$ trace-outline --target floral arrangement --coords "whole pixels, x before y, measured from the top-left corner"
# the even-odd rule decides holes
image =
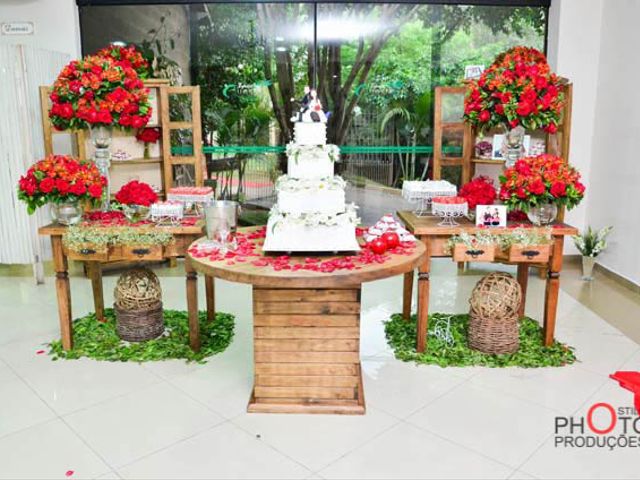
[[[172,234],[160,229],[121,226],[105,227],[80,224],[71,226],[68,228],[63,236],[63,244],[69,249],[73,251],[79,251],[90,245],[97,250],[103,251],[107,250],[109,246],[122,245],[161,245],[165,246],[173,242],[174,238]]]
[[[133,68],[140,79],[148,78],[151,70],[148,62],[143,56],[141,52],[133,44],[126,46],[111,44],[98,51],[95,55],[100,57],[113,59],[116,65],[125,68]]]
[[[550,228],[516,228],[509,232],[502,234],[494,234],[487,232],[480,232],[475,234],[471,234],[464,232],[458,235],[451,236],[444,249],[446,253],[451,253],[456,245],[461,244],[469,248],[476,248],[482,246],[496,245],[502,250],[508,250],[512,245],[533,246],[550,244],[552,240],[551,232]]]
[[[582,234],[573,236],[574,244],[583,256],[592,257],[597,257],[600,253],[606,249],[607,245],[606,238],[610,233],[614,227],[610,226],[599,230],[594,230],[590,227],[584,232]]]
[[[461,197],[466,198],[470,210],[474,210],[477,205],[493,205],[496,199],[497,194],[493,182],[489,177],[483,176],[479,176],[462,186],[458,194]]]
[[[547,203],[552,203],[566,206],[569,210],[579,204],[584,196],[585,187],[580,181],[580,175],[578,171],[567,163],[560,157],[548,154],[544,154],[534,157],[529,157],[518,160],[514,166],[506,169],[500,177],[501,189],[498,197],[511,209],[516,209],[526,212],[530,207]]]
[[[286,147],[286,153],[288,157],[293,158],[297,162],[301,154],[304,155],[305,160],[319,160],[323,158],[321,152],[327,154],[332,162],[336,162],[339,161],[340,151],[339,147],[335,145],[329,144],[319,146],[315,145],[301,145],[293,143],[289,143]]]
[[[276,191],[296,192],[312,190],[316,191],[321,190],[343,190],[346,186],[346,181],[339,176],[337,176],[326,178],[320,180],[314,179],[302,179],[290,177],[287,175],[282,175],[277,180],[275,186]]]
[[[148,100],[148,91],[133,68],[124,66],[110,57],[88,56],[81,60],[74,60],[64,67],[55,81],[50,97],[52,104],[49,114],[52,123],[58,130],[81,129],[95,125],[106,125],[127,128],[142,128],[148,123],[151,113],[151,107]]]
[[[153,128],[144,128],[140,130],[136,133],[136,139],[140,142],[147,144],[155,143],[161,138],[161,133],[159,128]]]
[[[521,125],[528,130],[543,129],[551,134],[555,133],[560,122],[565,95],[560,91],[561,79],[551,71],[544,54],[533,48],[518,46],[500,54],[478,79],[469,81],[465,102],[464,119],[484,129],[503,125],[510,129]]]
[[[57,203],[68,201],[80,201],[84,200],[93,201],[101,198],[103,189],[107,182],[93,163],[82,163],[69,156],[63,155],[51,155],[37,162],[29,168],[25,175],[20,178],[18,188],[18,198],[28,204],[28,214],[33,214],[37,208],[50,202]]]
[[[497,244],[497,236],[485,232],[481,232],[476,234],[471,234],[464,232],[458,235],[454,235],[450,237],[445,246],[445,253],[451,253],[457,244],[462,244],[469,248],[476,248],[480,246],[487,246]]]
[[[122,186],[115,196],[116,201],[124,205],[139,205],[148,207],[157,201],[158,197],[151,187],[146,183],[133,180]]]

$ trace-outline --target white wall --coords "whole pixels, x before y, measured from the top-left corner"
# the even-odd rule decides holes
[[[556,73],[571,80],[573,84],[572,133],[569,162],[581,171],[589,196],[592,184],[590,172],[593,159],[591,140],[594,134],[595,104],[598,88],[598,65],[600,54],[600,34],[604,0],[552,0],[549,22],[548,55],[550,65]],[[587,224],[587,201],[583,201],[581,205],[566,214],[565,221],[581,229]],[[576,253],[572,242],[568,242],[566,253]]]
[[[80,57],[81,51],[78,10],[74,0],[0,0],[0,22],[23,21],[35,22],[35,31],[33,35],[0,35],[0,44],[23,44],[68,54],[72,58]]]
[[[601,35],[601,53],[599,57],[598,94],[595,104],[595,118],[593,138],[590,145],[592,149],[592,162],[590,174],[590,187],[587,204],[587,223],[596,227],[614,225],[614,230],[610,238],[609,248],[599,259],[600,264],[640,285],[640,200],[638,196],[640,192],[640,92],[635,84],[640,74],[640,65],[637,60],[640,35],[638,24],[640,17],[640,3],[636,0],[607,1],[603,13]]]

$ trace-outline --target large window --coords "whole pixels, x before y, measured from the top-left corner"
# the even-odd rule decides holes
[[[315,85],[326,110],[331,112],[328,130],[329,141],[341,147],[344,160],[338,169],[350,181],[349,196],[361,205],[364,221],[371,221],[403,204],[396,190],[404,179],[428,178],[432,127],[432,98],[435,85],[460,85],[467,65],[488,65],[496,54],[516,44],[544,49],[547,14],[546,6],[521,6],[526,2],[513,2],[514,6],[466,5],[423,3],[293,3],[190,3],[178,1],[174,4],[81,6],[83,53],[91,53],[111,41],[135,42],[154,54],[158,74],[178,82],[201,85],[205,153],[210,164],[223,160],[233,168],[241,163],[240,176],[232,172],[223,179],[223,194],[238,196],[246,203],[267,207],[274,201],[273,181],[286,166],[280,148],[291,139],[290,115],[305,85]]]

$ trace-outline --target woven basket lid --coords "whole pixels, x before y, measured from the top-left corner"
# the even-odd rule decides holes
[[[162,301],[162,293],[160,283],[157,276],[149,269],[140,267],[129,270],[121,275],[116,284],[114,291],[114,296],[115,302],[120,308],[134,310],[140,310],[152,308]]]
[[[494,272],[485,276],[477,283],[472,292],[469,302],[472,311],[483,317],[504,318],[511,317],[518,312],[522,299],[522,291],[520,285],[512,275],[502,272]]]

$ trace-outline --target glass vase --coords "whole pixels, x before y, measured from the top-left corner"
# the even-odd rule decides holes
[[[72,200],[68,201],[64,201],[59,203],[50,203],[50,210],[51,218],[56,222],[62,225],[66,225],[67,226],[77,224],[82,219],[83,209],[78,200]]]
[[[552,203],[547,203],[534,206],[531,206],[527,212],[527,217],[531,223],[537,226],[548,225],[554,222],[558,213],[558,209],[556,205]]]
[[[110,207],[110,183],[109,172],[111,156],[110,150],[112,139],[112,126],[97,124],[90,127],[91,138],[94,148],[94,155],[93,160],[100,172],[107,180],[103,193],[101,207],[102,212],[108,211]]]
[[[507,131],[504,140],[503,149],[503,153],[505,160],[505,168],[509,168],[515,165],[516,161],[523,157],[525,151],[524,146],[525,129],[521,126],[518,126]]]
[[[123,211],[126,217],[130,222],[135,223],[147,220],[150,215],[150,207],[148,206],[132,204],[128,205],[124,204],[123,207]]]
[[[582,256],[582,279],[586,281],[593,281],[593,270],[595,263],[595,257],[587,256]]]

